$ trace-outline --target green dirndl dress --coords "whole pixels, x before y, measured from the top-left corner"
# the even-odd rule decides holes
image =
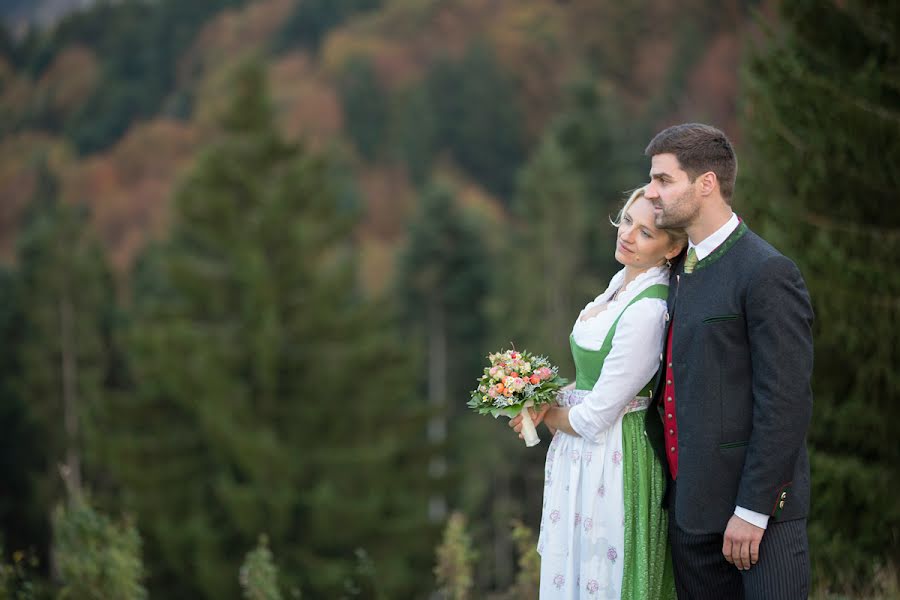
[[[597,445],[579,437],[557,432],[548,450],[543,513],[538,549],[542,557],[540,596],[542,600],[597,598],[639,600],[675,599],[676,595],[667,534],[668,515],[661,505],[665,489],[664,472],[644,432],[644,419],[650,391],[649,384],[609,431],[609,443]],[[598,351],[578,347],[572,335],[570,342],[576,367],[576,392],[563,399],[562,404],[576,404],[596,383],[611,348],[618,321],[627,308],[642,298],[666,298],[667,286],[655,284],[637,294],[616,317]],[[624,518],[615,509],[624,506]],[[621,451],[615,445],[620,434]]]

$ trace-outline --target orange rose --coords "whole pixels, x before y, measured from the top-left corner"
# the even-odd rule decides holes
[[[536,375],[531,375],[530,380],[529,378],[530,383],[535,385],[539,383],[540,382],[540,378]]]

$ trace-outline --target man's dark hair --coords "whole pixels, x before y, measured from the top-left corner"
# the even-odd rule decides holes
[[[701,174],[710,171],[716,174],[720,187],[722,197],[729,202],[733,194],[737,169],[737,160],[732,146],[726,135],[715,127],[698,123],[689,123],[670,127],[657,134],[645,149],[645,155],[649,156],[670,153],[675,155],[681,167],[693,181]]]

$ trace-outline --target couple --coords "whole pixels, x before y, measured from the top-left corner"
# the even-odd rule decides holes
[[[810,490],[805,437],[811,415],[812,311],[805,284],[796,266],[750,230],[730,209],[737,167],[733,146],[721,131],[703,124],[684,124],[663,130],[644,151],[651,159],[650,182],[632,194],[619,215],[615,257],[625,267],[613,277],[606,291],[583,309],[569,337],[576,367],[576,383],[559,395],[559,406],[543,408],[532,416],[555,432],[546,459],[544,502],[538,551],[542,554],[540,598],[668,599],[735,599],[793,600],[808,597],[809,565],[806,525]],[[521,416],[509,423],[520,432]]]

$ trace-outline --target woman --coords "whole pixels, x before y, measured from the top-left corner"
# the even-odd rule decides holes
[[[542,421],[555,433],[546,458],[544,501],[538,550],[542,557],[540,591],[541,599],[616,598],[640,600],[676,598],[667,541],[667,516],[661,504],[665,486],[663,471],[644,434],[644,415],[649,402],[650,384],[658,365],[667,320],[666,303],[670,261],[688,244],[685,232],[660,230],[654,224],[654,207],[639,188],[631,195],[614,223],[618,228],[615,258],[625,267],[613,277],[606,291],[584,308],[575,323],[569,339],[576,367],[576,382],[560,394],[558,407],[545,407],[532,417],[538,423]],[[518,433],[521,429],[521,416],[509,421]]]

